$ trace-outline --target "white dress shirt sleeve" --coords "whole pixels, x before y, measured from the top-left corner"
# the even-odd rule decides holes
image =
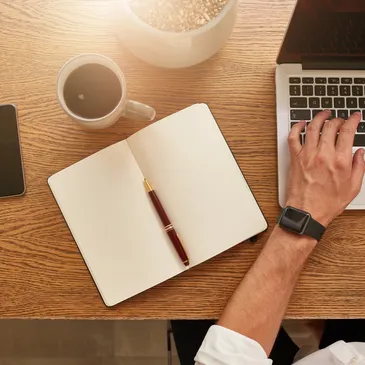
[[[260,344],[255,341],[240,334],[220,326],[216,325],[210,328],[198,353],[195,358],[196,365],[272,365],[272,360],[268,359],[266,354]],[[342,341],[338,341],[327,348],[316,352],[301,360],[295,363],[295,365],[365,365],[365,343],[356,343],[348,344]]]
[[[209,330],[195,358],[196,365],[271,365],[272,361],[267,356],[260,344],[253,340],[233,331],[217,325],[213,325]]]

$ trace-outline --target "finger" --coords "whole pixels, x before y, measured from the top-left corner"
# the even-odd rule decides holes
[[[357,195],[360,191],[362,186],[365,170],[364,151],[365,153],[364,149],[360,148],[362,149],[357,150],[354,156],[353,161],[352,170],[351,185],[353,190]]]
[[[306,144],[310,149],[315,148],[317,147],[319,142],[320,136],[320,132],[326,120],[328,120],[331,114],[331,111],[327,110],[322,112],[316,115],[316,116],[312,121],[307,128],[306,137]]]
[[[337,118],[327,122],[323,127],[322,132],[319,143],[319,146],[324,146],[327,148],[331,147],[335,148],[337,134],[342,126],[345,122],[345,120],[340,118]]]
[[[301,122],[295,124],[292,128],[290,132],[288,137],[288,141],[289,147],[291,154],[297,155],[301,152],[302,148],[300,137],[301,132],[303,131],[306,124],[306,122],[304,121],[299,121]]]
[[[354,139],[355,134],[358,126],[361,120],[361,113],[357,112],[353,114],[352,114],[346,122],[341,127],[336,147],[339,152],[341,152],[345,153],[352,154],[352,150]]]

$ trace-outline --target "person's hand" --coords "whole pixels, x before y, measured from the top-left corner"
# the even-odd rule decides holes
[[[346,208],[349,204],[360,192],[365,171],[364,149],[359,149],[353,157],[352,152],[354,137],[361,118],[361,113],[355,113],[346,121],[338,118],[328,121],[331,111],[323,111],[316,116],[307,128],[306,139],[303,147],[300,142],[300,134],[306,125],[304,121],[298,123],[292,128],[288,140],[291,157],[290,173],[287,194],[287,205],[310,213],[315,220],[326,226]]]

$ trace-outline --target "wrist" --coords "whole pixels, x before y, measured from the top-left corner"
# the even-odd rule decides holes
[[[277,241],[289,251],[294,253],[299,252],[305,255],[309,256],[316,246],[318,242],[313,238],[308,236],[295,234],[287,231],[276,225],[271,235],[275,238],[275,241]]]

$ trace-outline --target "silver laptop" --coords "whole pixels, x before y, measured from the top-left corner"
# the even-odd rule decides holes
[[[286,197],[286,189],[290,159],[287,141],[288,134],[293,124],[301,120],[309,121],[320,111],[324,109],[332,109],[332,117],[340,117],[346,119],[352,113],[356,111],[362,111],[362,120],[355,137],[353,153],[360,147],[365,147],[365,0],[299,0],[296,6],[281,49],[277,60],[276,79],[277,107],[278,155],[279,201],[281,207],[285,207]],[[360,195],[349,205],[348,209],[365,209],[365,183]],[[305,131],[301,136],[301,140],[305,142]]]

